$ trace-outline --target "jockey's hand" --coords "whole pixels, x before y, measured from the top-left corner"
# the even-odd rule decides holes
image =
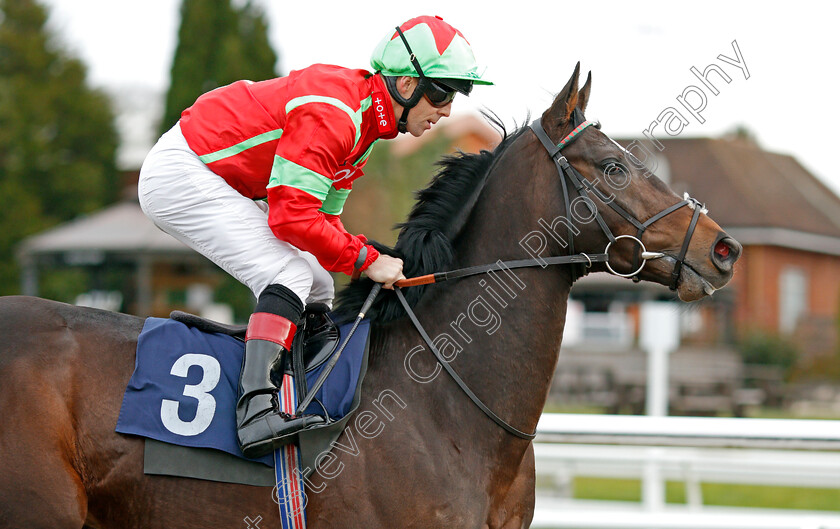
[[[382,283],[384,288],[388,289],[392,289],[395,282],[406,278],[402,273],[403,263],[401,259],[390,256],[381,253],[378,258],[365,270],[365,274],[375,282]]]

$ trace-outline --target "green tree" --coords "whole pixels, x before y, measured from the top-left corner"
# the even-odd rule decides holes
[[[796,344],[791,340],[780,335],[759,331],[753,331],[745,336],[740,342],[738,349],[745,363],[755,365],[776,366],[781,370],[786,378],[790,377],[794,368],[799,354]]]
[[[278,57],[270,46],[265,18],[261,10],[250,1],[239,7],[232,6],[229,0],[183,0],[178,43],[172,65],[170,85],[166,98],[164,113],[161,123],[161,132],[166,131],[177,122],[182,111],[193,103],[197,97],[208,91],[241,79],[257,81],[275,77]]]
[[[13,254],[15,245],[24,237],[48,227],[101,207],[117,198],[119,193],[116,153],[118,139],[109,99],[104,93],[87,85],[86,68],[81,62],[62,51],[46,28],[47,10],[35,0],[0,0],[0,202],[3,206],[0,210],[0,295],[19,292],[19,274]]]

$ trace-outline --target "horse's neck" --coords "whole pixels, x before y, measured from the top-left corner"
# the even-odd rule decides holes
[[[487,305],[496,308],[500,324],[490,332],[480,332],[466,368],[490,383],[484,395],[505,397],[494,404],[509,417],[515,414],[529,418],[535,426],[546,400],[557,360],[565,322],[568,297],[572,282],[571,270],[567,266],[542,268],[538,266],[491,274],[471,279],[460,294],[453,292],[451,301],[457,306],[473,302],[481,296],[480,306]],[[540,217],[550,218],[559,201],[552,194],[559,191],[553,174],[538,176],[528,162],[532,157],[528,143],[520,140],[495,165],[468,224],[455,244],[454,255],[458,256],[459,267],[531,257],[520,242],[540,228]],[[451,307],[451,303],[440,303],[439,307]],[[533,189],[543,189],[541,193],[534,193]],[[478,318],[482,316],[481,311],[475,311]]]
[[[461,376],[495,412],[522,429],[534,428],[545,403],[558,357],[565,321],[570,284],[566,275],[559,270],[537,268],[510,270],[464,280],[458,286],[429,299],[428,307],[434,310],[437,330],[431,337],[445,331],[456,341],[467,342],[452,364]],[[466,405],[471,405],[464,395],[459,395]],[[495,262],[491,259],[473,264]]]
[[[567,301],[571,283],[569,270],[555,267],[546,269],[537,267],[490,273],[432,286],[415,309],[419,318],[446,358],[457,354],[450,364],[478,396],[495,412],[520,429],[534,429],[544,406],[557,360],[565,319]],[[532,208],[522,199],[507,204],[507,210],[499,204],[510,200],[510,191],[496,187],[487,190],[455,245],[454,254],[458,257],[452,268],[492,263],[500,259],[518,259],[528,256],[518,241],[539,226]],[[474,406],[463,392],[453,384],[444,384],[447,394],[428,397],[451,409],[454,401],[462,411]],[[423,343],[417,332],[407,322],[399,333],[407,351]],[[403,367],[411,369],[409,360]]]

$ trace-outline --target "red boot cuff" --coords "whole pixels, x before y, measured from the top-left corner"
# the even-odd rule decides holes
[[[270,341],[278,344],[290,351],[292,343],[296,330],[296,325],[289,320],[281,316],[269,313],[261,312],[251,314],[248,325],[246,335],[246,341],[253,339],[258,339]]]

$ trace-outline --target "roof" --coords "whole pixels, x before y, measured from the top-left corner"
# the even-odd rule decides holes
[[[764,151],[752,141],[738,138],[726,139],[686,138],[661,140],[665,148],[660,154],[666,158],[670,166],[671,186],[678,191],[686,191],[699,200],[705,202],[715,220],[725,228],[776,228],[823,236],[840,238],[840,198],[791,156]]]
[[[97,252],[146,254],[189,254],[195,252],[173,237],[160,230],[145,215],[137,202],[127,201],[115,204],[90,215],[83,216],[25,239],[17,249],[20,257],[68,252]]]

